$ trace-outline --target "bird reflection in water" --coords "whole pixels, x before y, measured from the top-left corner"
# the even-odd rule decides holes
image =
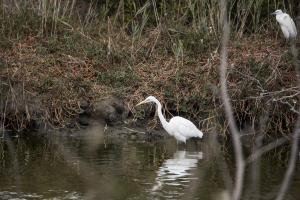
[[[167,159],[158,170],[156,179],[155,183],[150,192],[154,196],[162,196],[171,198],[175,198],[176,196],[180,196],[181,191],[188,185],[188,183],[197,178],[196,176],[193,176],[192,171],[193,169],[197,168],[198,161],[203,158],[203,154],[204,153],[200,152],[176,151],[172,159]]]

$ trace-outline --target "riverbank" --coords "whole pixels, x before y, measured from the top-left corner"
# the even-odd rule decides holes
[[[23,130],[39,124],[48,124],[54,128],[76,126],[80,114],[87,109],[93,110],[96,104],[112,96],[122,100],[133,120],[152,117],[155,110],[148,107],[135,108],[134,105],[149,95],[155,95],[165,106],[165,114],[169,119],[172,114],[183,116],[192,120],[206,132],[216,129],[224,135],[227,129],[227,122],[223,114],[223,108],[219,94],[218,67],[220,63],[219,46],[219,35],[214,25],[197,28],[190,24],[179,23],[175,21],[169,21],[161,16],[159,24],[154,19],[146,25],[146,11],[141,11],[130,21],[121,26],[118,17],[106,17],[104,21],[92,9],[79,24],[76,17],[54,17],[44,18],[29,7],[23,10],[10,12],[2,10],[1,16],[2,28],[0,45],[1,111],[2,109],[1,124],[6,129]],[[296,117],[298,90],[296,86],[296,76],[288,46],[281,44],[283,40],[279,30],[271,28],[264,31],[258,31],[254,34],[246,33],[241,38],[233,32],[229,46],[228,89],[236,119],[241,128],[248,126],[261,127],[263,117],[266,122],[266,132],[276,136],[290,133],[293,128]]]

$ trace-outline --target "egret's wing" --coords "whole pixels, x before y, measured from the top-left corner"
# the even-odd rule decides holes
[[[296,37],[297,33],[296,25],[295,24],[291,17],[287,14],[285,15],[284,16],[282,22],[282,26],[283,26],[288,30],[292,37]]]
[[[297,29],[295,24],[293,20],[294,19],[291,19],[291,23],[294,31],[295,33],[296,36],[297,34]]]
[[[199,131],[195,125],[190,121],[184,118],[180,117],[175,117],[170,120],[170,123],[173,128],[173,132],[174,131],[183,136],[187,138],[194,137],[198,137],[199,135]]]

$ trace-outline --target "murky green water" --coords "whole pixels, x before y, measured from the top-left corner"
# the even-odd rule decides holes
[[[94,126],[80,132],[69,134],[49,134],[41,136],[0,140],[0,199],[199,199],[203,200],[214,199],[220,199],[225,190],[230,190],[231,181],[234,171],[232,152],[226,145],[217,146],[208,139],[195,142],[190,140],[186,146],[182,145],[177,146],[173,138],[162,138],[154,140],[143,136],[128,134],[116,134],[109,129],[104,134],[102,126]],[[247,174],[243,199],[252,199],[256,197],[260,199],[273,199],[286,168],[289,154],[288,148],[282,148],[265,155],[260,164],[260,174],[257,182],[252,181],[254,176],[250,165],[247,169]],[[298,160],[295,175],[285,199],[300,199],[300,180],[299,169],[300,165]]]

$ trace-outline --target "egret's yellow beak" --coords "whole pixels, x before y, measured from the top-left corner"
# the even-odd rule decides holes
[[[142,101],[139,103],[135,105],[138,106],[142,104],[147,103],[147,101],[145,100],[143,101]]]

